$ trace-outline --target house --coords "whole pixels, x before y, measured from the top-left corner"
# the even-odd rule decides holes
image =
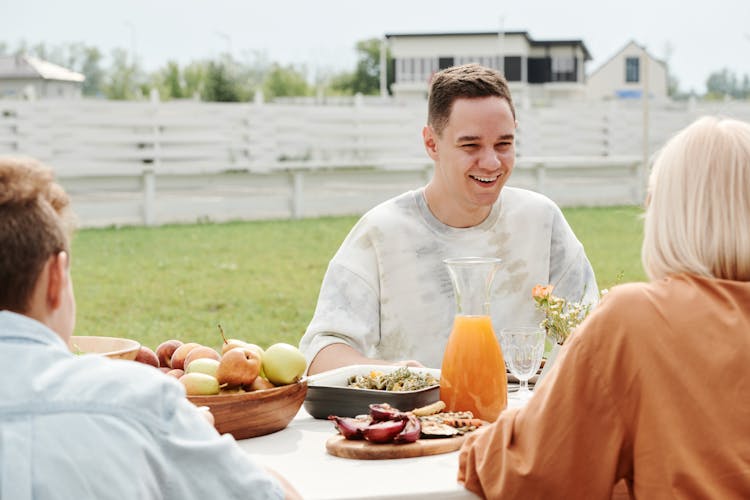
[[[0,98],[27,99],[34,99],[57,98],[63,99],[80,98],[82,91],[82,84],[85,79],[84,75],[35,57],[23,55],[2,55],[0,59]]]
[[[668,99],[668,74],[666,64],[650,55],[645,48],[639,45],[635,41],[631,41],[598,68],[588,77],[587,90],[588,98],[595,100],[608,99],[641,99],[647,78],[648,88],[648,93],[651,99],[664,100]]]
[[[390,49],[395,65],[395,80],[391,88],[395,98],[422,97],[426,95],[431,77],[437,71],[451,66],[474,62],[497,69],[504,73],[516,100],[543,100],[561,97],[585,97],[585,63],[591,59],[589,51],[581,40],[535,40],[525,31],[499,31],[493,32],[458,33],[385,33],[385,42]]]

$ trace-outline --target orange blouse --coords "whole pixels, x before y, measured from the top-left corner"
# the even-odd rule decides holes
[[[495,423],[469,437],[460,451],[458,479],[467,489],[487,498],[610,498],[615,483],[624,478],[637,498],[750,498],[750,283],[680,275],[655,282],[620,285],[611,290],[561,350],[556,363],[525,408],[505,410]]]

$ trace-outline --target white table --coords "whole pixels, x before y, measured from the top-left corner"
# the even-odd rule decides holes
[[[327,420],[314,419],[305,411],[303,406],[287,428],[277,433],[239,441],[239,445],[257,461],[275,470],[288,479],[305,499],[431,499],[473,499],[478,498],[457,483],[458,461],[459,451],[425,457],[383,460],[360,460],[335,457],[327,453],[325,447],[326,440],[336,434],[333,423]],[[509,407],[520,406],[520,402],[509,400]]]

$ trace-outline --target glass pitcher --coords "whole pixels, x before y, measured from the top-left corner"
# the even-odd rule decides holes
[[[491,285],[501,260],[496,258],[469,257],[445,259],[453,285],[457,303],[457,311],[442,361],[440,384],[440,397],[446,404],[446,411],[472,411],[475,417],[488,421],[494,421],[507,404],[507,379],[504,358],[492,325],[489,310],[489,301]]]

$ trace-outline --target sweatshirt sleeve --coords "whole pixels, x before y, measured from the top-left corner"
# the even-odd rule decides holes
[[[370,283],[359,274],[333,260],[330,264],[323,280],[314,316],[300,342],[300,349],[305,355],[309,364],[321,349],[335,343],[345,343],[366,356],[370,355],[371,346],[378,345],[380,338],[380,305],[379,296]]]
[[[601,327],[594,317],[594,310],[584,332],[583,327],[566,343],[549,375],[537,388],[534,396],[525,407],[503,411],[497,420],[480,433],[469,436],[461,449],[458,479],[468,490],[489,498],[609,498],[618,479],[626,475],[623,464],[629,463],[626,456],[628,437],[621,410],[613,395],[608,378],[617,370],[617,343],[590,342],[589,336]]]
[[[555,286],[555,294],[570,301],[594,304],[598,303],[599,293],[594,271],[588,259],[583,246],[574,233],[559,208],[556,207],[552,228],[550,247],[550,278],[549,283]]]

